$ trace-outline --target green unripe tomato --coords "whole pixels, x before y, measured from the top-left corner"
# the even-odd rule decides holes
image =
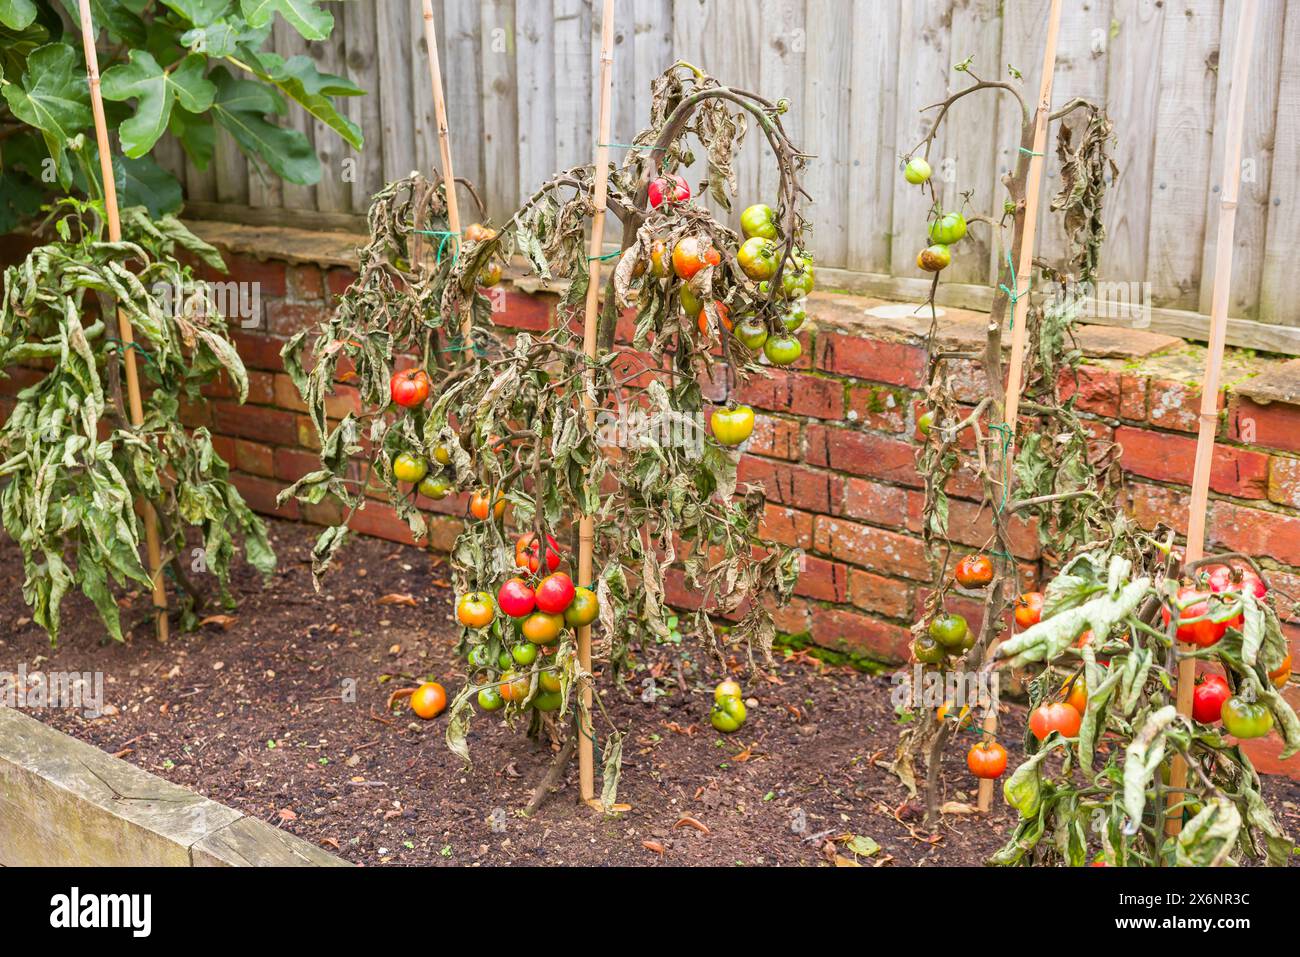
[[[510,652],[503,649],[498,655],[498,667],[503,670],[511,669],[513,666],[513,659]]]
[[[942,215],[930,224],[929,231],[930,242],[947,246],[959,241],[967,234],[967,224],[963,215],[958,212],[950,212]]]
[[[434,500],[442,500],[448,496],[453,487],[451,481],[442,473],[428,475],[419,482],[418,487],[419,494]]]
[[[933,410],[928,410],[917,418],[917,428],[920,434],[924,436],[929,436],[933,428],[935,415]]]
[[[1248,700],[1239,696],[1233,696],[1223,703],[1221,714],[1221,721],[1228,733],[1239,739],[1248,739],[1261,737],[1269,733],[1273,726],[1273,715],[1263,703]]]
[[[756,236],[745,240],[738,251],[736,260],[747,277],[755,281],[770,280],[776,271],[778,262],[777,245],[771,240]]]
[[[795,300],[782,315],[782,321],[786,330],[793,333],[803,325],[807,318],[805,300],[801,298]]]
[[[963,648],[970,632],[966,621],[963,616],[955,614],[944,614],[935,618],[930,624],[928,629],[929,635],[945,648],[950,650]]]
[[[397,481],[414,484],[420,482],[428,474],[428,462],[421,456],[417,456],[407,452],[402,452],[393,461],[392,468],[394,477]]]
[[[747,716],[747,712],[743,701],[738,697],[726,697],[716,701],[710,712],[710,719],[714,728],[720,732],[729,734],[739,730],[745,723]]]
[[[946,648],[929,634],[918,636],[912,643],[913,654],[917,661],[926,664],[936,664],[942,662],[946,657],[948,653]]]
[[[683,284],[680,289],[678,294],[680,303],[683,311],[689,318],[698,318],[703,309],[703,303],[695,294],[688,285]]]
[[[798,339],[790,335],[782,335],[769,338],[764,345],[764,354],[773,365],[782,366],[791,365],[799,359],[802,353],[802,347]]]
[[[783,272],[782,279],[783,292],[787,299],[797,299],[808,295],[813,291],[815,284],[815,273],[813,265],[805,260],[798,260],[797,264],[789,263]]]
[[[745,209],[741,216],[741,229],[746,238],[759,238],[771,240],[776,240],[778,233],[773,208],[765,204],[755,204]]]
[[[474,669],[482,669],[488,667],[491,660],[487,646],[480,644],[471,646],[467,654],[467,660],[470,666]]]
[[[534,663],[538,656],[538,646],[530,642],[520,642],[511,647],[510,651],[510,655],[514,662],[521,666],[528,666]]]
[[[532,707],[540,711],[548,712],[559,710],[563,700],[561,695],[557,692],[548,692],[544,691],[536,694],[531,703]]]
[[[918,185],[927,181],[932,176],[932,169],[927,160],[923,157],[916,156],[909,159],[904,169],[904,177],[907,182],[914,185]]]
[[[768,337],[768,332],[766,326],[754,316],[743,320],[736,325],[733,334],[735,338],[748,348],[754,351],[761,349]]]
[[[499,710],[504,704],[504,700],[495,686],[483,688],[479,691],[477,697],[478,706],[482,710],[489,712]]]

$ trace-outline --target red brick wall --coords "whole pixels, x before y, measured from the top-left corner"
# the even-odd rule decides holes
[[[915,468],[917,408],[922,397],[926,353],[915,323],[864,316],[872,300],[830,295],[814,297],[808,326],[800,332],[805,354],[795,366],[741,387],[736,396],[760,412],[755,434],[739,465],[741,480],[764,483],[768,496],[766,532],[770,538],[806,550],[806,563],[793,603],[778,613],[778,627],[825,647],[891,662],[907,658],[908,627],[922,604],[930,574],[919,533],[923,493]],[[228,255],[232,279],[261,282],[263,327],[239,331],[234,338],[251,376],[248,405],[236,405],[226,388],[213,389],[207,403],[185,409],[186,424],[212,428],[221,453],[236,470],[236,482],[255,509],[282,517],[326,524],[339,515],[335,504],[274,506],[277,491],[314,467],[315,434],[278,354],[286,338],[316,322],[353,277],[348,268],[260,261],[244,255]],[[1081,341],[1090,358],[1078,380],[1079,403],[1098,435],[1113,436],[1123,444],[1128,508],[1146,526],[1170,516],[1184,526],[1200,397],[1195,385],[1200,359],[1177,339],[1093,327]],[[1300,597],[1300,389],[1285,391],[1290,381],[1300,382],[1300,364],[1236,357],[1235,391],[1225,392],[1209,522],[1210,545],[1258,556],[1279,587]],[[953,540],[975,548],[987,540],[988,522],[972,480],[958,476],[953,484],[950,520]],[[544,329],[556,299],[507,288],[499,323],[512,328]],[[410,534],[388,505],[375,501],[353,522],[358,531],[407,543]],[[466,502],[451,498],[434,504],[433,546],[446,551],[458,533]],[[1035,529],[1026,523],[1016,529],[1014,549],[1027,583],[1043,574]],[[950,335],[968,344],[981,338],[985,318],[952,310],[946,320]],[[959,399],[976,401],[987,388],[973,365],[958,372]],[[0,382],[0,413],[7,414],[12,394],[26,382],[22,375]],[[668,581],[673,602],[690,607],[693,598],[677,577]],[[343,387],[337,411],[356,403],[356,395]],[[1293,645],[1300,652],[1300,622],[1289,622]],[[719,402],[726,393],[720,379],[709,398]],[[1289,694],[1300,706],[1300,688],[1292,683]],[[961,608],[974,618],[979,608]]]

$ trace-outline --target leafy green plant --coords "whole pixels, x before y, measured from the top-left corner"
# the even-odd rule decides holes
[[[155,214],[178,211],[182,195],[176,179],[149,156],[162,136],[170,132],[199,170],[207,168],[213,156],[217,128],[225,130],[257,166],[296,184],[317,183],[322,172],[318,157],[303,133],[277,125],[267,117],[282,116],[295,102],[359,150],[364,143],[360,129],[335,107],[335,97],[363,95],[363,91],[345,77],[319,72],[309,56],[285,58],[266,48],[275,15],[281,16],[307,40],[326,40],[333,28],[333,15],[311,0],[93,0],[92,11],[102,40],[97,48],[109,128],[117,131],[123,157],[114,155],[121,205],[145,205]],[[98,166],[76,0],[0,0],[0,148],[0,233],[36,213],[53,186],[99,196]]]
[[[61,599],[72,587],[80,588],[94,603],[111,636],[123,638],[114,586],[150,587],[151,579],[139,556],[142,524],[133,506],[142,500],[153,504],[160,520],[166,563],[185,591],[181,624],[191,624],[204,596],[192,579],[186,531],[195,528],[202,541],[202,568],[215,575],[224,603],[233,604],[227,586],[238,537],[251,564],[268,575],[276,564],[263,525],[236,491],[206,429],[187,430],[181,423],[181,403],[203,401],[200,389],[225,374],[242,402],[248,390],[247,375],[206,285],[175,257],[183,251],[219,269],[220,255],[171,216],[156,218],[139,206],[123,210],[123,242],[102,241],[102,206],[67,198],[54,206],[51,240],[5,271],[0,316],[0,371],[25,365],[39,377],[21,391],[0,435],[0,518],[24,554],[24,595],[37,621],[57,640]],[[127,415],[122,378],[122,353],[115,310],[121,310],[133,326],[144,398],[144,424],[133,428]]]

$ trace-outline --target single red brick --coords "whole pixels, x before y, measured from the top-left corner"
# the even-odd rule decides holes
[[[823,559],[813,555],[803,555],[800,573],[795,588],[796,594],[815,599],[840,603],[846,602],[848,593],[849,571],[845,565]]]
[[[1200,428],[1201,416],[1201,390],[1194,383],[1173,381],[1166,379],[1153,379],[1148,387],[1148,404],[1147,421],[1163,429],[1174,429],[1180,432],[1195,432]],[[1219,395],[1219,408],[1223,408],[1223,395]]]
[[[1176,489],[1136,482],[1128,482],[1125,487],[1127,501],[1126,510],[1144,529],[1151,530],[1160,522],[1173,528],[1181,535],[1186,535],[1190,494],[1185,489]]]
[[[317,301],[322,299],[324,295],[324,280],[321,270],[318,266],[305,264],[296,264],[290,266],[288,270],[288,294],[290,299],[302,301]]]
[[[841,510],[835,514],[876,524],[897,526],[908,513],[910,492],[897,486],[886,485],[862,479],[851,477],[845,480],[843,505]]]
[[[231,474],[231,481],[251,508],[257,512],[295,521],[299,516],[298,502],[289,499],[283,506],[277,506],[276,499],[282,487],[279,482],[272,479],[236,472]]]
[[[1268,489],[1268,496],[1271,501],[1294,508],[1300,508],[1300,459],[1272,456],[1270,462]]]
[[[1096,367],[1081,366],[1076,370],[1062,369],[1058,386],[1061,399],[1075,398],[1075,409],[1107,417],[1118,417],[1120,409],[1120,378],[1117,373]]]
[[[856,386],[850,386],[848,400],[849,409],[846,418],[869,429],[898,433],[907,432],[907,417],[909,402],[906,395],[888,387],[872,385]]]
[[[297,417],[290,412],[269,407],[245,406],[219,401],[212,403],[214,424],[217,431],[238,437],[279,445],[296,445],[298,440]]]
[[[494,305],[493,321],[499,326],[536,331],[544,331],[551,327],[551,297],[534,296],[518,292],[511,289],[504,289],[499,292],[501,307],[499,312]]]
[[[814,523],[814,550],[835,559],[883,573],[900,575],[917,580],[929,580],[931,572],[923,544],[918,538],[894,532],[818,515]]]
[[[213,411],[211,403],[200,401],[193,401],[183,397],[179,400],[179,417],[182,424],[187,428],[211,427],[213,423]],[[219,427],[219,431],[227,431]]]
[[[1192,478],[1197,443],[1195,438],[1122,426],[1116,430],[1116,439],[1123,447],[1121,462],[1125,470],[1144,477],[1188,485]],[[1215,447],[1212,463],[1210,486],[1216,492],[1247,498],[1265,498],[1268,478],[1268,455],[1259,452],[1220,445]]]
[[[743,455],[739,463],[737,474],[738,481],[763,485],[769,501],[814,512],[833,513],[837,511],[843,499],[843,480],[838,476],[803,466]]]
[[[347,290],[357,279],[357,272],[345,267],[330,268],[326,275],[326,282],[329,293],[333,296],[343,296]]]
[[[807,448],[806,461],[810,464],[919,488],[923,483],[916,471],[916,447],[908,442],[871,433],[811,423],[807,429]]]
[[[825,330],[818,333],[816,347],[818,368],[829,373],[912,388],[921,388],[925,385],[926,351],[923,346],[893,342],[857,335]]]
[[[791,461],[797,460],[801,457],[800,440],[800,425],[797,420],[756,414],[754,431],[750,438],[747,450],[750,454]]]
[[[1124,419],[1135,421],[1146,421],[1147,415],[1148,379],[1138,376],[1120,375],[1120,401],[1119,416]]]
[[[811,548],[813,519],[810,514],[768,502],[765,506],[764,518],[759,531],[760,538],[793,547],[804,548]]]
[[[281,300],[273,300],[265,305],[267,328],[271,334],[288,338],[301,331],[315,328],[326,318],[326,310],[322,305],[314,303],[298,303]]]
[[[273,454],[273,467],[275,477],[283,480],[290,485],[305,475],[322,468],[320,461],[317,455],[300,449],[276,448]]]
[[[1300,406],[1279,402],[1259,404],[1245,397],[1236,397],[1232,402],[1228,417],[1229,437],[1244,444],[1296,452],[1300,452]]]
[[[993,534],[993,512],[991,508],[972,502],[950,498],[948,508],[948,534],[952,541],[975,548],[983,548],[988,544]],[[1019,557],[1035,560],[1040,554],[1037,520],[1012,517],[1007,523],[1012,552]],[[909,517],[909,527],[919,534],[922,528],[923,516],[918,513]],[[921,497],[917,496],[919,505]]]
[[[796,415],[829,419],[842,419],[844,412],[844,386],[839,380],[817,377],[779,369],[770,369],[767,376],[755,376],[735,389],[734,394],[737,401],[757,408],[780,411]]]
[[[770,595],[764,599],[764,605],[772,616],[777,632],[784,635],[800,635],[808,633],[810,626],[810,603],[800,598],[793,598],[785,606],[780,606]]]
[[[275,473],[273,458],[273,451],[269,446],[241,439],[237,439],[235,443],[235,455],[234,466],[242,471],[265,477],[272,477]]]
[[[283,362],[280,353],[285,344],[282,340],[273,339],[261,332],[246,332],[232,331],[231,339],[247,368],[273,371],[283,370]]]
[[[392,506],[371,501],[363,508],[354,513],[348,527],[360,534],[369,535],[404,544],[417,544],[406,521],[399,517]]]
[[[1209,525],[1209,536],[1214,542],[1232,550],[1255,556],[1268,557],[1285,564],[1300,565],[1300,517],[1242,506],[1222,501],[1217,501],[1212,504]]]
[[[236,440],[232,437],[215,434],[211,436],[213,449],[220,458],[228,464],[235,462],[236,448]]]
[[[200,269],[200,277],[212,281],[233,280],[239,282],[251,282],[260,284],[260,294],[262,298],[285,296],[287,287],[286,278],[286,263],[275,260],[261,260],[241,254],[224,254],[227,270],[226,274],[219,273],[205,266]]]
[[[908,583],[855,568],[849,568],[848,599],[853,605],[876,614],[894,618],[905,618],[911,615],[912,589]]]
[[[829,650],[858,654],[897,663],[906,660],[909,653],[910,633],[907,628],[839,607],[813,606],[811,614],[811,636],[816,644]]]

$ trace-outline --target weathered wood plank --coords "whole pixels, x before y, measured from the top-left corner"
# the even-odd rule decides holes
[[[1168,2],[1160,55],[1159,81],[1161,95],[1157,111],[1153,188],[1148,236],[1149,251],[1148,274],[1154,278],[1153,303],[1173,308],[1193,308],[1197,305],[1206,221],[1205,195],[1209,187],[1216,78],[1214,68],[1219,46],[1221,0],[1176,0]]]
[[[364,138],[364,148],[358,152],[345,144],[345,160],[351,160],[350,185],[351,211],[361,213],[366,212],[370,198],[384,184],[384,131],[379,92],[382,81],[379,56],[378,9],[374,0],[362,0],[344,5],[342,10],[345,38],[346,76],[368,93],[364,96],[347,98],[345,104],[347,117],[359,126]],[[385,1],[377,6],[388,6]]]
[[[516,147],[494,144],[489,151],[484,142],[483,73],[481,48],[484,42],[494,43],[504,51],[513,44],[513,39],[507,40],[506,28],[501,25],[499,33],[485,37],[482,18],[477,0],[444,0],[434,4],[435,12],[441,12],[440,53],[454,166],[457,177],[473,182],[486,202],[490,191],[486,177],[486,165],[489,156],[494,164],[507,148],[513,157]],[[517,184],[503,173],[499,181],[511,183],[505,203],[512,203]],[[427,62],[424,66],[426,77],[424,86],[429,87]],[[461,190],[462,204],[469,201]],[[498,29],[494,19],[492,29]]]
[[[890,265],[892,211],[896,179],[901,173],[896,137],[897,129],[898,32],[899,4],[853,0],[851,26],[852,49],[849,80],[848,142],[849,175],[848,179],[847,268],[868,271],[887,271]]]
[[[898,94],[896,146],[900,153],[907,154],[917,147],[933,128],[938,111],[923,108],[942,101],[947,96],[950,68],[949,42],[953,0],[930,3],[903,3],[899,25]],[[907,183],[901,176],[893,177],[893,217],[890,271],[899,276],[916,277],[922,275],[915,261],[917,253],[927,244],[927,222],[932,204],[928,190]],[[949,127],[946,122],[940,126],[929,151],[929,160],[941,182],[951,158],[948,146]]]
[[[1284,0],[1260,0],[1255,41],[1247,84],[1246,113],[1243,121],[1242,164],[1234,229],[1234,245],[1228,315],[1252,318],[1257,315],[1267,221],[1282,57],[1284,30],[1276,27],[1284,22],[1286,7]],[[1198,309],[1208,314],[1211,309],[1224,144],[1232,70],[1231,62],[1240,14],[1236,4],[1224,4],[1215,103],[1213,149],[1211,161],[1211,187],[1205,199],[1206,219]],[[1295,169],[1278,171],[1285,176],[1293,176]]]
[[[1032,116],[1039,87],[1046,36],[1048,6],[1038,0],[1007,0],[1003,6],[1001,65],[998,78],[1021,84],[1020,92]],[[995,150],[996,175],[999,179],[1013,170],[1018,162],[1023,114],[1020,106],[1011,96],[999,96]],[[1011,235],[1009,226],[999,242],[994,242],[991,247],[990,275],[996,277],[1004,264],[1006,251],[1001,242],[1010,243]],[[1005,189],[1001,188],[996,194],[999,201],[1007,199]],[[1020,81],[1009,74],[1013,68],[1022,75]],[[1067,44],[1072,40],[1062,33],[1061,44]]]
[[[306,54],[308,50],[307,42],[299,35],[297,31],[280,17],[276,17],[273,26],[273,45],[276,52],[287,59],[296,55]],[[282,207],[291,209],[317,210],[315,187],[282,182],[281,189]],[[286,116],[276,120],[283,126],[298,130],[306,135],[309,142],[313,142],[313,124],[310,117],[302,109],[290,108]]]
[[[558,167],[566,169],[589,161],[592,155],[592,29],[591,0],[553,0],[554,22],[554,49],[556,153]]]
[[[634,46],[634,90],[630,91],[635,109],[635,127],[639,130],[649,125],[652,81],[674,62],[673,37],[674,17],[672,0],[634,0],[635,35]]]
[[[807,108],[804,75],[808,60],[808,43],[805,22],[806,0],[762,0],[761,7],[763,31],[763,42],[758,51],[760,63],[760,93],[772,101],[787,97],[792,107],[782,119],[787,133],[796,146],[812,153],[820,152],[819,144],[807,142],[805,135],[805,116]],[[759,191],[764,198],[777,196],[779,177],[774,164],[764,161],[759,170]]]
[[[555,18],[549,5],[525,2],[517,5],[516,37],[518,45],[517,68],[517,86],[519,173],[518,193],[521,197],[529,195],[542,183],[551,177],[555,170],[556,133]]]
[[[378,86],[373,94],[378,100],[383,136],[382,159],[383,180],[390,182],[400,179],[416,168],[415,132],[411,114],[413,73],[412,62],[412,3],[389,0],[376,0]]]
[[[481,79],[480,94],[483,123],[483,151],[488,161],[481,188],[492,218],[499,221],[508,217],[516,206],[519,190],[518,116],[516,98],[515,0],[482,0],[480,7],[480,49]]]
[[[1117,129],[1112,154],[1120,172],[1106,195],[1103,216],[1108,238],[1102,250],[1100,272],[1108,279],[1116,281],[1144,281],[1148,256],[1147,242],[1151,192],[1154,175],[1152,162],[1160,86],[1152,80],[1154,69],[1153,58],[1161,48],[1164,25],[1169,6],[1164,0],[1131,0],[1115,4],[1108,53],[1107,109]]]
[[[1288,4],[1284,27],[1285,36],[1277,107],[1273,168],[1278,172],[1271,179],[1263,266],[1261,272],[1258,319],[1289,326],[1300,326],[1300,269],[1296,268],[1295,252],[1300,245],[1300,182],[1294,172],[1300,167],[1300,4]]]
[[[351,147],[327,124],[311,118],[312,136],[322,168],[322,176],[316,188],[316,209],[330,212],[352,212],[352,197],[351,167],[344,162],[351,153]],[[346,70],[345,29],[336,28],[326,40],[310,43],[307,49],[320,72],[338,75]]]

